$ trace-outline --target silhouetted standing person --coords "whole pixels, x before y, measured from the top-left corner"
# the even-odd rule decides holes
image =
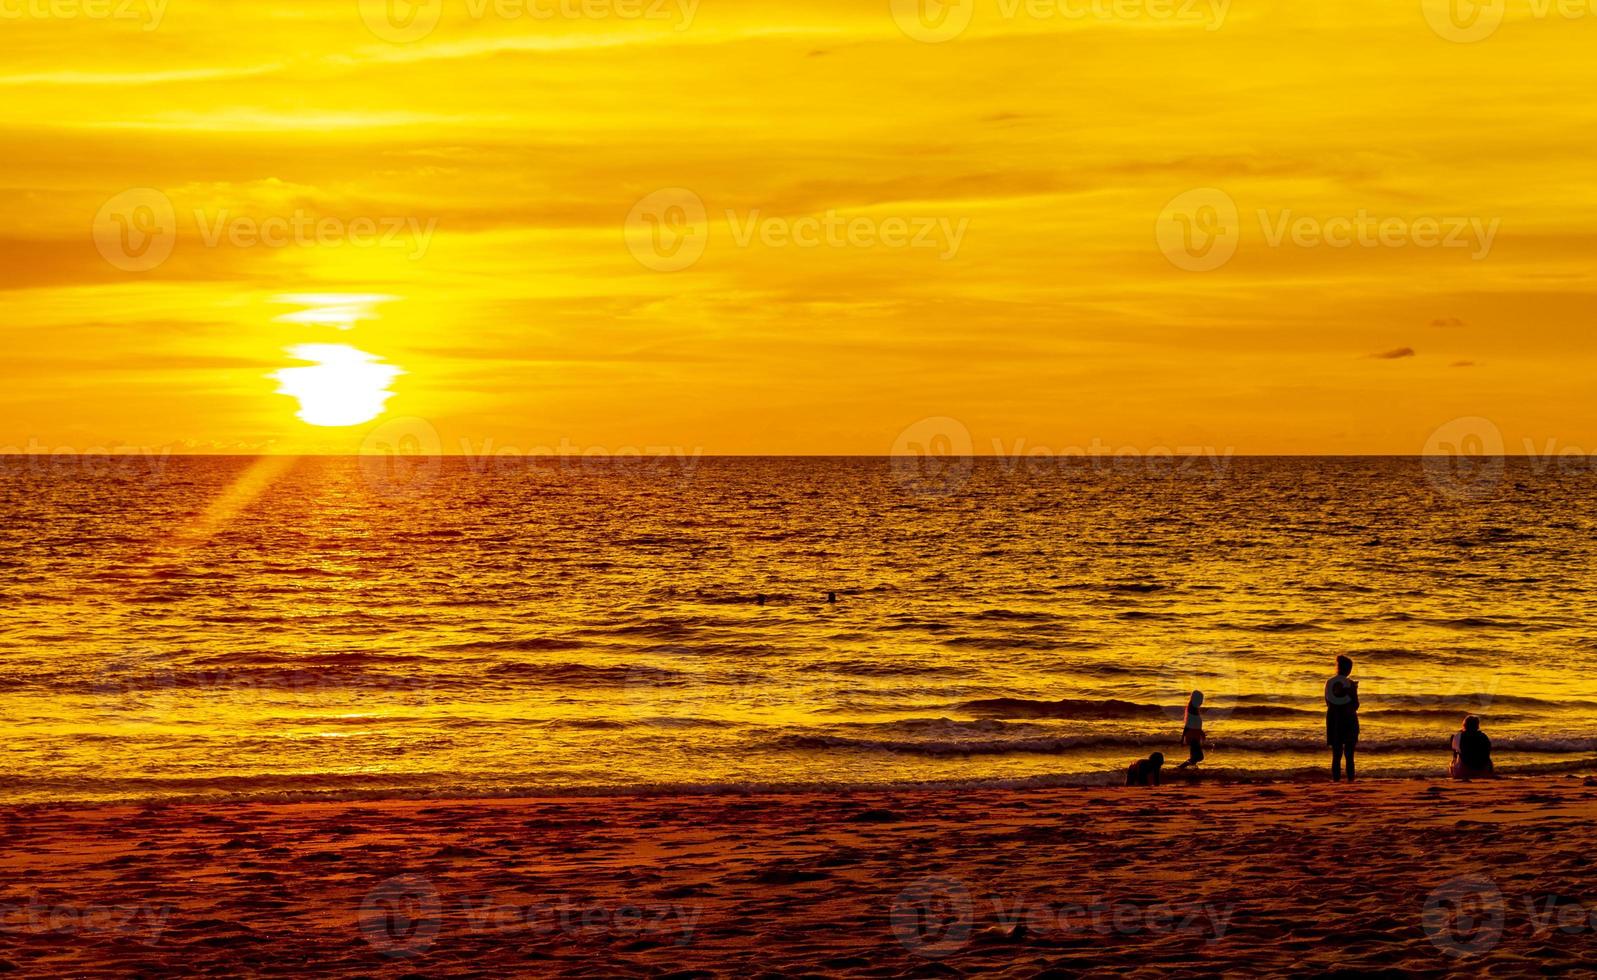
[[[1203,726],[1201,711],[1204,697],[1201,691],[1192,691],[1186,711],[1182,736],[1182,742],[1189,747],[1189,759],[1179,764],[1177,770],[1184,770],[1191,766],[1195,766],[1205,758],[1203,747],[1206,737]]]
[[[1343,654],[1337,657],[1337,674],[1327,681],[1325,690],[1327,737],[1332,753],[1332,776],[1335,781],[1341,780],[1341,764],[1345,754],[1348,782],[1355,780],[1355,749],[1359,734],[1358,710],[1359,706],[1358,683],[1350,677],[1354,662]]]

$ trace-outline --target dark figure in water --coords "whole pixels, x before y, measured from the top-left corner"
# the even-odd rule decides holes
[[[1154,752],[1150,757],[1133,763],[1128,767],[1126,779],[1126,786],[1160,786],[1160,772],[1165,761],[1162,753]]]
[[[1201,691],[1192,691],[1186,711],[1182,738],[1182,742],[1190,748],[1189,759],[1178,765],[1177,769],[1184,770],[1191,766],[1195,766],[1205,758],[1203,747],[1206,737],[1203,727],[1201,711],[1204,697]]]
[[[1465,718],[1461,730],[1452,737],[1453,761],[1450,768],[1450,775],[1457,779],[1488,778],[1494,776],[1490,739],[1480,729],[1480,721],[1477,716],[1471,715]]]
[[[828,603],[833,604],[837,603],[837,593],[834,591],[828,593]]]
[[[1325,688],[1327,739],[1332,752],[1332,778],[1338,782],[1341,778],[1341,763],[1345,754],[1348,782],[1355,780],[1355,750],[1359,734],[1358,710],[1359,706],[1358,682],[1350,677],[1353,661],[1348,656],[1337,656],[1337,674],[1327,681]]]
[[[763,607],[766,603],[766,596],[763,594],[759,594],[756,598],[756,604]]]

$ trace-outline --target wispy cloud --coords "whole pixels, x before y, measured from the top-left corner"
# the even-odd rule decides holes
[[[155,85],[256,77],[282,70],[283,64],[264,64],[253,66],[215,67],[150,71],[97,72],[69,71],[49,72],[9,75],[0,75],[0,86],[8,87],[25,86],[66,86],[79,87],[112,86],[118,87]]]

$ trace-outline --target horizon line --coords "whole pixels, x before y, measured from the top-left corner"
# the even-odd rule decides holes
[[[1372,452],[1312,453],[1263,452],[1179,452],[1151,451],[1090,453],[1014,454],[897,454],[865,453],[744,453],[674,452],[590,453],[383,453],[174,451],[141,447],[126,451],[82,452],[0,452],[0,459],[93,458],[117,458],[159,456],[203,458],[367,458],[508,460],[523,459],[580,460],[585,459],[890,459],[935,459],[1004,460],[1086,459],[1121,460],[1190,458],[1269,459],[1503,459],[1592,458],[1584,453],[1577,457],[1564,454],[1510,453],[1394,453]]]

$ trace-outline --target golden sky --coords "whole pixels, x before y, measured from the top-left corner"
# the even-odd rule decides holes
[[[912,0],[278,0],[0,0],[0,161],[8,219],[0,235],[5,354],[0,363],[0,447],[358,451],[382,424],[426,433],[444,452],[669,449],[691,453],[888,453],[927,419],[948,419],[975,451],[1196,448],[1252,453],[1419,452],[1452,419],[1482,417],[1514,452],[1532,443],[1597,452],[1593,134],[1597,132],[1597,9],[1542,0],[1262,3],[1239,0]],[[317,409],[282,393],[327,347],[392,393],[369,424],[311,425]],[[351,378],[327,366],[298,380]]]

